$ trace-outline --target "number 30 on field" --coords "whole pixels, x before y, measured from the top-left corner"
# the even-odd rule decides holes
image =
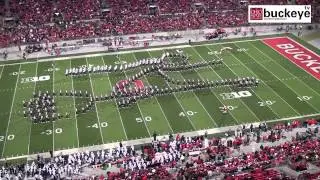
[[[50,135],[54,133],[57,134],[59,134],[63,132],[62,128],[57,128],[53,130],[49,129],[45,130],[46,131],[41,132],[41,134]]]

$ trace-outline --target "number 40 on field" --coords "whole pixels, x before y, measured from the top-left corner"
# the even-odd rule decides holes
[[[196,114],[197,113],[199,112],[189,111],[185,111],[187,112],[180,112],[179,115],[181,117],[188,116],[192,116]]]

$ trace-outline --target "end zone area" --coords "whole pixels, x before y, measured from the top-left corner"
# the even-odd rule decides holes
[[[249,40],[245,39],[227,42],[222,42],[189,46],[188,45],[120,52],[116,54],[102,54],[56,59],[34,62],[26,62],[15,64],[7,64],[0,67],[0,159],[16,157],[45,152],[88,147],[122,141],[137,140],[152,137],[153,133],[160,135],[166,135],[170,133],[195,132],[202,130],[260,122],[288,120],[306,117],[319,117],[320,107],[320,84],[317,76],[308,70],[317,70],[319,57],[318,52],[311,51],[299,41],[294,40],[289,37],[273,37],[273,38]],[[262,80],[258,88],[239,91],[226,87],[195,91],[176,93],[164,96],[158,96],[143,100],[128,108],[119,108],[114,101],[95,103],[95,111],[82,114],[76,114],[75,109],[80,107],[86,102],[86,98],[72,97],[57,97],[57,108],[60,113],[70,113],[70,117],[47,123],[33,124],[28,119],[23,117],[22,101],[31,98],[34,91],[54,91],[79,90],[83,92],[87,91],[97,96],[103,95],[111,92],[114,85],[123,80],[141,71],[139,67],[134,70],[100,74],[89,74],[79,77],[66,77],[64,73],[67,68],[73,67],[95,65],[118,65],[135,62],[143,58],[158,57],[165,51],[174,51],[180,48],[189,58],[189,63],[196,63],[223,58],[223,66],[216,68],[211,66],[183,71],[169,72],[171,77],[182,81],[186,79],[218,80],[239,77],[255,77]],[[152,74],[141,78],[134,84],[138,87],[153,85],[161,87],[172,86],[158,76]],[[290,43],[300,50],[277,49],[279,43]],[[226,114],[221,113],[219,108],[225,104],[228,108],[230,113]],[[290,59],[289,55],[293,57],[307,58],[308,62],[304,62]],[[305,54],[298,56],[290,52],[301,52]],[[219,54],[225,48],[232,49]],[[55,67],[51,64],[55,60]]]

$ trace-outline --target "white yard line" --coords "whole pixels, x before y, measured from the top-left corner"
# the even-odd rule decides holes
[[[161,105],[160,104],[157,98],[158,97],[152,97],[152,100],[154,98],[158,104],[162,113],[166,120],[169,127],[172,132],[173,134],[174,132],[169,122],[169,121],[166,116]],[[144,76],[145,80],[148,82],[149,86],[150,84],[147,78],[145,77]],[[135,59],[138,60],[135,55],[136,54],[132,53]],[[142,70],[141,67],[140,69]]]
[[[3,66],[3,67],[0,74],[0,79],[1,79],[3,71],[4,71],[5,66]]]
[[[73,109],[74,113],[74,115],[76,122],[77,140],[78,149],[80,147],[79,142],[79,136],[78,123],[76,111],[76,103],[75,98],[76,97],[72,96],[74,104],[73,102],[74,111]],[[72,89],[74,92],[74,85],[73,78],[74,77],[70,76],[72,84]],[[69,60],[70,64],[70,68],[72,68],[71,60]]]
[[[187,112],[184,108],[181,103],[176,96],[175,93],[172,93],[174,96],[176,100],[179,104],[183,111],[183,112]],[[190,117],[188,116],[186,116],[187,118],[190,122],[194,130],[196,130],[196,129]],[[165,82],[168,86],[169,87],[171,86],[169,84],[166,80]],[[152,56],[148,50],[147,52],[149,53],[150,57],[152,57]]]
[[[282,80],[277,76],[271,71],[270,71],[263,65],[249,54],[250,53],[245,52],[249,57],[255,61],[262,67],[272,74],[274,76],[280,81]],[[294,92],[298,95],[300,96],[302,95],[298,93],[288,85],[285,83],[283,83],[283,84]],[[308,101],[304,101],[311,106],[312,106],[315,110],[320,111],[310,103]],[[234,45],[238,47],[240,47],[236,45],[236,44]]]
[[[52,124],[52,133],[53,131],[52,136],[53,144],[52,148],[52,152],[54,152],[55,148],[55,121],[53,121]],[[55,69],[55,63],[51,63],[54,64],[54,67],[52,67],[53,71],[52,72],[52,89],[54,93],[55,90],[55,85],[54,87],[55,82],[54,84]]]
[[[183,112],[187,112],[183,106],[182,106],[181,102],[180,102],[175,94],[176,93],[172,93],[174,96],[176,100],[179,104],[183,111]],[[186,116],[187,118],[190,122],[194,130],[198,129],[197,128],[196,129],[190,117],[188,116]],[[170,87],[169,83],[165,81],[168,86]]]
[[[197,100],[201,106],[205,111],[209,117],[216,127],[219,127],[217,123],[215,121],[211,116],[200,100],[196,94],[195,95],[194,91],[191,91],[194,95]],[[183,78],[184,80],[184,77]]]
[[[142,116],[144,124],[146,128],[149,135],[150,138],[151,136],[151,134],[147,125],[145,121],[145,117],[142,112],[139,106],[138,102],[136,103],[139,110],[141,116]],[[125,72],[124,70],[123,72],[127,79],[128,79],[128,77]],[[119,61],[121,61],[120,56],[118,56]]]
[[[21,66],[20,64],[19,69],[16,82],[15,87],[15,88],[12,101],[10,112],[8,121],[7,126],[6,132],[4,140],[2,154],[1,156],[2,158],[5,150],[5,148],[7,141],[9,128],[11,120],[13,108],[15,100],[15,98],[17,87],[19,81]]]
[[[55,132],[55,122],[52,122],[52,133],[53,131],[52,136],[53,144],[52,148],[52,152],[54,152],[55,146],[55,140],[54,136]]]
[[[282,66],[276,61],[272,59],[269,55],[263,52],[254,45],[255,44],[250,43],[249,44],[263,54],[269,59],[273,62],[275,63],[285,71],[289,74],[290,74],[294,77],[300,82],[304,84],[306,85],[304,86],[311,87],[303,81],[297,76],[293,74]],[[309,89],[314,92],[320,96],[320,93],[316,92],[314,89],[310,88]],[[302,68],[298,67],[301,69],[304,69]],[[284,58],[288,59],[285,57],[284,57]]]
[[[116,105],[116,108],[119,115],[120,119],[124,134],[125,134],[126,140],[128,140],[127,134],[124,126],[122,117],[117,105],[115,100],[113,100]],[[111,89],[113,87],[109,77],[109,73],[107,73],[108,83],[109,81],[110,87]],[[104,59],[102,55],[101,57],[104,64],[105,65]]]
[[[32,123],[34,122],[30,121],[29,137],[28,148],[28,153],[26,154],[30,154],[30,146],[32,131]],[[35,76],[37,76],[38,72],[38,64],[39,64],[37,61],[36,68]],[[36,88],[37,82],[34,83],[34,88],[33,92],[35,92]]]
[[[114,142],[116,143],[113,143],[98,145],[80,148],[76,148],[64,150],[56,151],[54,152],[54,156],[66,155],[73,154],[78,152],[93,151],[115,148],[119,146],[119,142]],[[187,137],[191,136],[195,136],[204,135],[205,133],[210,134],[225,133],[223,132],[233,131],[240,127],[238,126],[240,125],[234,125],[236,126],[231,126],[221,127],[203,130],[189,132],[183,133],[176,133],[181,136],[183,135]],[[49,155],[46,151],[46,153],[34,154],[26,155],[0,159],[0,161],[15,160],[13,159],[27,158],[28,160],[32,160],[36,159],[38,155],[39,155],[48,159]],[[143,139],[124,141],[121,143],[125,146],[138,145],[144,144],[152,142],[153,138],[145,138]],[[315,114],[311,114],[302,116],[298,116],[292,117],[273,120],[267,121],[267,123],[270,123],[283,121],[296,120],[296,119],[312,117],[316,116],[320,116],[320,112]],[[168,140],[168,135],[166,136],[159,136],[159,139]],[[255,122],[257,123],[251,123],[256,127],[262,122]],[[177,134],[173,134],[174,136]]]
[[[95,104],[96,110],[95,110],[97,118],[99,124],[99,128],[102,141],[103,145],[104,144],[104,140],[101,127],[100,119],[97,106],[96,102],[94,102]],[[90,81],[91,88],[93,96],[94,98],[95,96],[95,94],[94,93],[92,81],[90,73],[88,74]],[[87,60],[87,59],[86,57],[87,66],[89,66],[89,64]]]

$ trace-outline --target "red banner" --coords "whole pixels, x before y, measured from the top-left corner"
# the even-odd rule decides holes
[[[274,38],[264,39],[263,42],[291,61],[291,62],[295,64],[310,74],[317,79],[320,80],[320,56],[306,48],[302,45],[295,41],[289,38],[285,37],[281,37],[277,38]]]

